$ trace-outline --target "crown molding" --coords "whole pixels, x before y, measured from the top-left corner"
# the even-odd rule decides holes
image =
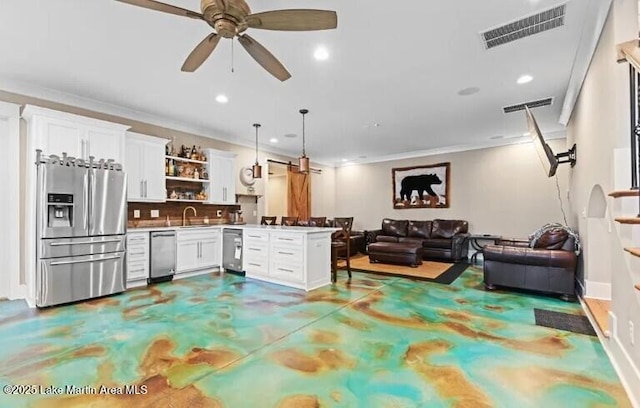
[[[517,136],[498,140],[494,142],[461,145],[444,147],[440,148],[423,150],[413,152],[379,156],[369,158],[360,160],[353,160],[346,163],[336,163],[334,167],[346,167],[354,165],[367,164],[400,160],[454,153],[513,145],[520,144],[531,143],[530,137]],[[562,130],[560,131],[548,132],[544,134],[546,140],[566,139],[566,131]]]

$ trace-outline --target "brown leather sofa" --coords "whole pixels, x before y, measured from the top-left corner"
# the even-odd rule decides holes
[[[484,248],[484,282],[487,289],[492,290],[499,286],[531,290],[557,294],[565,301],[575,300],[575,274],[577,262],[575,239],[562,229],[552,229],[543,233],[537,240],[532,248],[529,241],[515,240],[502,240],[493,245],[489,245]]]
[[[423,259],[432,259],[456,262],[467,257],[468,253],[468,222],[461,220],[447,220],[437,219],[432,221],[426,220],[417,221],[413,220],[396,220],[385,218],[382,223],[382,229],[366,232],[367,247],[375,243],[403,244],[407,247],[419,247]],[[380,249],[388,253],[399,252],[398,256],[402,253],[416,253],[397,245],[389,245],[388,248],[377,248],[378,253]]]

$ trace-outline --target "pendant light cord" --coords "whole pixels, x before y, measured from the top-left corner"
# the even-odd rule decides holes
[[[302,109],[299,111],[302,115],[303,121],[303,135],[302,133],[303,138],[302,155],[302,157],[306,157],[305,144],[305,116],[309,111],[306,109]]]
[[[256,123],[256,124],[252,125],[255,127],[256,131],[255,145],[256,147],[256,165],[258,162],[258,129],[261,125]]]

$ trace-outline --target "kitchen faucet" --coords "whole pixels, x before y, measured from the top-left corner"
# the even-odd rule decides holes
[[[188,206],[184,208],[182,216],[182,226],[186,226],[186,214],[187,210],[192,209],[195,217],[196,215],[197,217],[197,212],[195,208],[192,206]]]

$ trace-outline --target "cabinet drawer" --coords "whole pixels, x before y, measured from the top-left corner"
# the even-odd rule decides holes
[[[268,267],[268,263],[266,260],[250,259],[245,259],[243,262],[243,267],[246,273],[250,274],[269,275]]]
[[[127,281],[137,280],[141,279],[145,279],[149,276],[148,268],[149,266],[148,261],[137,261],[133,262],[131,261],[127,261]]]
[[[216,239],[220,239],[221,234],[219,229],[206,229],[208,230],[190,231],[177,231],[176,238],[178,242],[193,241],[207,240]]]
[[[268,256],[268,244],[259,242],[257,243],[249,242],[245,242],[244,247],[244,256],[248,258],[251,257],[251,258],[266,259]]]
[[[278,261],[273,261],[271,267],[271,276],[276,277],[280,279],[286,280],[294,282],[303,282],[303,268],[300,266],[290,264],[290,263]]]
[[[245,231],[243,235],[243,238],[245,242],[257,243],[267,243],[269,240],[269,236],[267,232],[259,231]]]
[[[301,267],[303,263],[303,253],[301,249],[278,245],[273,247],[272,252],[272,256],[274,261],[283,262],[297,267]]]
[[[140,232],[136,233],[128,233],[127,236],[127,247],[129,247],[133,245],[148,245],[149,241],[149,234],[148,232],[142,233],[143,232]]]
[[[132,261],[137,260],[148,260],[148,246],[138,245],[130,245],[127,249],[127,259]]]
[[[271,239],[272,244],[277,245],[289,245],[302,246],[304,238],[302,234],[273,233]]]

